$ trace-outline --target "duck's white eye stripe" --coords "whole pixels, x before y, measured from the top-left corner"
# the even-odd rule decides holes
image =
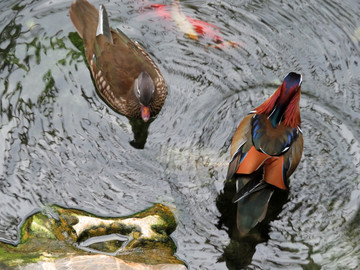
[[[141,94],[140,93],[139,85],[137,79],[136,82],[136,87],[139,98]]]

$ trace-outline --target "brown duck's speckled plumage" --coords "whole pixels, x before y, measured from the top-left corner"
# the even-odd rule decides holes
[[[153,98],[149,106],[151,115],[152,116],[156,115],[162,107],[166,97],[167,92],[166,83],[159,69],[155,63],[140,45],[129,38],[119,30],[110,29],[113,43],[103,35],[96,36],[98,21],[98,11],[95,7],[85,0],[77,0],[71,5],[70,12],[70,17],[79,34],[82,38],[84,42],[86,58],[89,64],[98,91],[108,104],[120,113],[130,117],[139,118],[141,117],[140,103],[133,91],[132,88],[134,82],[141,72],[147,72],[153,80],[155,89]]]

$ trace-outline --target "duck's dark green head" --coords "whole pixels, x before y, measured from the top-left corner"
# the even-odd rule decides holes
[[[153,81],[149,74],[145,71],[144,71],[139,74],[139,75],[135,80],[133,89],[135,93],[135,95],[139,101],[141,106],[141,116],[142,118],[145,122],[149,120],[150,116],[150,104],[153,99],[155,90],[154,82]]]
[[[288,106],[290,102],[296,94],[300,89],[302,81],[302,76],[299,74],[292,72],[290,72],[284,79],[282,84],[281,87],[281,92],[278,100],[277,103],[281,105]]]

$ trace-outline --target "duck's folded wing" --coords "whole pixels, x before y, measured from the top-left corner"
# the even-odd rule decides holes
[[[226,178],[227,180],[231,179],[236,172],[240,163],[242,162],[247,153],[250,149],[252,145],[251,140],[251,121],[253,114],[246,116],[241,122],[236,130],[232,140],[230,152],[231,160],[228,167],[227,177]]]

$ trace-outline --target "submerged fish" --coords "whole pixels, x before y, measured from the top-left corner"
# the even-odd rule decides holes
[[[176,25],[178,29],[182,32],[188,37],[194,40],[199,40],[199,36],[200,37],[211,40],[214,44],[208,46],[220,49],[227,47],[236,47],[241,45],[237,42],[225,40],[220,35],[220,28],[213,24],[203,21],[195,19],[183,13],[179,0],[174,0],[172,4],[168,5],[162,4],[150,4],[147,8],[155,11],[156,16],[163,18],[169,21],[173,21]]]

